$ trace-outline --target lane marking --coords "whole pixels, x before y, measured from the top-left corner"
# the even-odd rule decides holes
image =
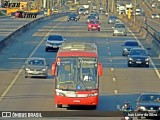
[[[114,94],[117,94],[118,92],[118,90],[114,90]]]
[[[160,74],[154,63],[151,58],[150,56],[149,58],[151,63],[159,79],[160,79]],[[140,45],[142,46],[143,49],[144,47],[138,39],[130,29],[126,26],[129,31]]]
[[[0,103],[2,100],[9,91],[14,84],[17,80],[21,73],[22,73],[25,66],[24,64],[19,70],[15,77],[14,77],[12,81],[3,93],[0,97]],[[62,22],[60,22],[53,27],[52,28],[51,30],[50,28],[50,30],[43,38],[35,48],[29,56],[28,58],[32,57],[33,55],[41,44],[43,43],[47,35],[48,36],[51,32],[51,31],[58,26],[63,22],[65,22],[61,20],[65,20],[63,19],[65,18],[61,19],[62,18],[58,19],[61,21]],[[26,62],[28,60],[27,58]]]
[[[111,71],[114,71],[114,68],[111,68]]]

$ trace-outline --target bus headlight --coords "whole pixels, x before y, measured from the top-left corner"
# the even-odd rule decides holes
[[[93,94],[88,94],[88,97],[97,96],[99,94],[97,93],[91,93]]]
[[[56,95],[59,96],[66,96],[62,93],[56,92]]]

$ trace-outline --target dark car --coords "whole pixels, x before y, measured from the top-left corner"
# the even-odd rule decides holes
[[[146,114],[152,113],[156,114],[160,113],[160,93],[142,93],[138,98],[136,101],[137,112],[140,113],[148,113]],[[140,115],[139,118],[141,118]]]
[[[112,23],[116,23],[120,21],[118,19],[117,16],[111,15],[110,15],[108,19],[108,24]]]
[[[86,22],[89,23],[91,21],[97,20],[95,16],[91,15],[93,16],[88,16]]]
[[[137,41],[133,40],[126,40],[122,46],[122,56],[127,56],[132,48],[134,48],[141,47]]]
[[[71,20],[72,21],[76,21],[76,23],[79,19],[77,16],[77,14],[71,13],[69,14],[68,15],[67,21],[69,22]]]
[[[88,31],[92,30],[96,30],[100,31],[100,22],[97,20],[93,21],[90,21],[88,24]]]
[[[98,12],[92,12],[91,11],[90,16],[95,16],[97,20],[98,18],[99,20],[99,16]]]
[[[135,66],[135,65],[140,66],[144,66],[149,67],[149,55],[146,49],[142,48],[132,48],[130,52],[129,51],[128,60],[128,67]]]

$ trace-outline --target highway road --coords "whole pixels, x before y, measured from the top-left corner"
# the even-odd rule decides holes
[[[121,46],[124,41],[129,39],[132,40],[138,39],[129,31],[128,36],[112,36],[111,24],[107,25],[107,20],[104,16],[100,16],[100,20],[102,23],[100,32],[96,31],[87,32],[86,18],[84,15],[79,22],[66,22],[66,16],[55,20],[51,20],[38,25],[34,27],[30,30],[26,32],[19,37],[17,37],[15,42],[11,44],[0,53],[0,92],[1,96],[0,101],[0,111],[73,111],[76,109],[71,109],[63,108],[57,109],[53,103],[54,97],[53,93],[54,85],[53,78],[49,70],[49,76],[47,79],[31,78],[24,78],[24,74],[23,69],[25,61],[29,57],[42,57],[46,58],[47,62],[51,67],[52,62],[54,61],[56,56],[56,52],[45,52],[45,43],[44,39],[48,34],[53,33],[59,33],[63,34],[67,41],[76,41],[93,42],[97,44],[98,48],[99,60],[103,66],[103,75],[100,79],[100,98],[99,104],[97,110],[108,111],[116,111],[118,107],[123,105],[125,101],[129,100],[135,110],[135,101],[141,92],[160,92],[160,79],[153,66],[154,66],[152,62],[149,68],[134,67],[128,68],[127,65],[127,58],[121,55]],[[149,46],[145,40],[140,39],[140,41],[145,48]],[[119,118],[107,118],[111,120],[121,119]],[[154,51],[148,51],[153,55],[155,54]],[[155,64],[160,64],[159,62]]]
[[[13,16],[11,17],[4,17],[0,19],[0,24],[1,22],[0,27],[0,42],[2,40],[7,36],[19,28],[35,19],[36,18],[27,18],[29,19],[23,18],[16,18]],[[37,15],[37,18],[39,18],[43,16],[42,13],[41,15]]]

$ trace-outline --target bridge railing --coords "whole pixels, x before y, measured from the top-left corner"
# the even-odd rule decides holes
[[[156,31],[154,28],[143,21],[142,20],[138,20],[134,21],[133,15],[131,19],[128,19],[126,15],[124,15],[119,17],[121,20],[121,21],[126,23],[133,29],[138,33],[139,33],[139,35],[145,39],[151,46],[156,52],[157,53],[159,58],[160,58],[160,32]]]

